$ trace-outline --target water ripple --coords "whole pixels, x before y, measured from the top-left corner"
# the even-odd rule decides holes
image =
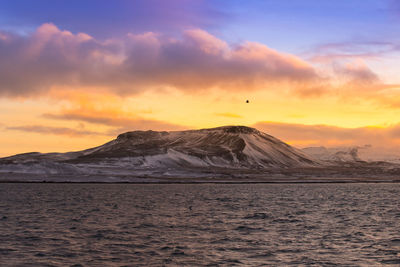
[[[135,185],[77,184],[0,184],[0,250],[1,266],[224,266],[382,266],[400,266],[400,184],[311,184],[217,185],[213,184],[189,185]]]

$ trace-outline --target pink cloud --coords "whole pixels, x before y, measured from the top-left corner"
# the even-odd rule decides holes
[[[184,32],[184,37],[188,44],[189,45],[200,48],[204,53],[209,54],[219,55],[224,54],[224,53],[229,51],[229,47],[227,43],[219,39],[205,31],[200,29],[195,29],[191,30],[188,30]]]
[[[390,101],[379,93],[390,85],[383,84],[378,75],[361,59],[348,59],[331,62],[331,71],[327,74],[306,61],[294,55],[283,53],[272,49],[263,44],[247,41],[233,46],[201,29],[193,29],[184,31],[179,39],[152,32],[137,34],[127,34],[125,38],[100,41],[84,33],[75,34],[58,28],[53,24],[42,24],[32,35],[24,36],[0,32],[0,97],[34,97],[48,94],[51,89],[60,87],[78,90],[82,87],[118,95],[131,95],[150,90],[159,90],[165,88],[172,88],[191,93],[209,90],[242,91],[251,90],[279,90],[286,88],[283,93],[302,98],[321,97],[325,95],[342,98],[366,97],[377,103],[385,105]]]
[[[377,74],[372,71],[365,63],[364,61],[360,60],[354,60],[344,64],[338,65],[335,66],[335,70],[337,73],[346,77],[349,82],[365,83],[369,84],[374,83],[380,83],[380,80]]]
[[[293,83],[318,80],[318,76],[311,65],[295,56],[284,54],[269,48],[263,44],[246,42],[237,46],[231,46],[224,41],[200,29],[186,30],[180,39],[161,36],[155,33],[129,34],[124,39],[116,40],[99,41],[84,33],[73,34],[48,23],[41,26],[31,35],[23,36],[1,33],[0,44],[0,95],[7,96],[22,96],[44,94],[53,86],[67,86],[72,87],[89,86],[106,88],[115,94],[134,94],[145,90],[163,87],[172,87],[182,90],[205,90],[216,87],[228,90],[243,90],[265,88],[265,84],[283,81]]]

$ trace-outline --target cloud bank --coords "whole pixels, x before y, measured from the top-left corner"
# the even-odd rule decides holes
[[[81,86],[106,89],[116,94],[123,95],[135,94],[146,90],[170,87],[185,91],[202,90],[213,88],[236,90],[261,89],[269,84],[282,81],[297,84],[301,84],[317,81],[319,77],[312,66],[298,57],[276,51],[262,44],[250,42],[246,42],[233,46],[203,30],[195,29],[184,31],[181,38],[173,38],[150,32],[142,34],[128,34],[125,38],[100,41],[84,33],[75,34],[61,30],[52,23],[42,24],[33,34],[25,36],[4,32],[0,33],[0,96],[20,97],[46,94],[52,87],[61,86],[76,88]]]

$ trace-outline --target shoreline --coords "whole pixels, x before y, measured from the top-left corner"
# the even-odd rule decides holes
[[[375,184],[388,183],[395,184],[400,183],[400,180],[364,180],[366,181],[358,180],[344,180],[340,181],[335,180],[319,181],[321,180],[315,181],[310,180],[296,181],[292,180],[288,181],[178,181],[150,181],[149,182],[131,181],[112,182],[100,181],[87,182],[83,181],[0,181],[0,184],[108,184],[112,185],[115,184],[143,184],[141,185],[150,184],[213,184]]]

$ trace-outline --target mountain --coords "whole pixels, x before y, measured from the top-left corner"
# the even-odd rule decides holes
[[[21,154],[2,159],[3,162],[18,163],[24,163],[45,160],[49,161],[71,163],[69,164],[112,162],[129,161],[132,166],[151,168],[211,167],[242,168],[266,168],[312,166],[318,165],[318,163],[300,151],[269,135],[252,128],[241,126],[227,126],[215,128],[196,130],[163,132],[153,131],[134,131],[121,134],[115,139],[101,146],[82,151],[65,153],[31,153]]]

